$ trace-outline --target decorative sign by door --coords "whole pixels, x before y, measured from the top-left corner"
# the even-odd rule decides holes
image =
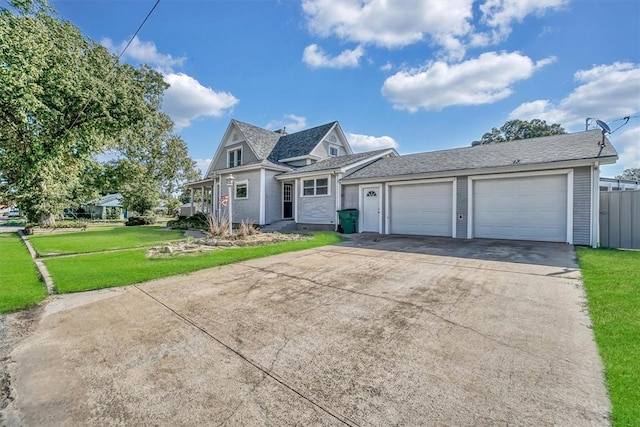
[[[224,195],[220,200],[220,205],[225,206],[227,206],[229,198],[229,196],[228,195]]]

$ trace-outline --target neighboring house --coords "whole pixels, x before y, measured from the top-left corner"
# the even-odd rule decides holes
[[[86,215],[92,219],[126,219],[126,211],[123,209],[122,204],[123,196],[119,193],[115,193],[113,194],[105,195],[99,199],[89,202],[83,208]]]
[[[612,178],[600,177],[600,191],[615,191],[619,190],[623,191],[628,190],[640,190],[640,181],[627,180],[623,179]]]
[[[204,180],[189,185],[193,189],[200,188],[215,214],[224,215],[225,211],[218,210],[218,199],[226,193],[224,180],[231,172],[236,179],[233,194],[234,222],[248,218],[261,225],[288,218],[295,220],[299,229],[335,229],[337,222],[336,209],[359,209],[358,232],[439,236],[458,238],[487,238],[562,242],[581,245],[598,245],[599,166],[617,161],[617,152],[599,130],[400,156],[393,149],[354,154],[337,122],[289,135],[269,131],[232,120]],[[202,210],[207,211],[207,203],[203,203]]]

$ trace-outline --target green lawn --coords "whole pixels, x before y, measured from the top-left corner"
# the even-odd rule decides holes
[[[593,324],[596,341],[605,367],[607,384],[612,403],[612,420],[615,427],[640,426],[640,252],[599,249],[578,248],[577,253],[588,298],[589,310]]]
[[[2,233],[0,239],[0,313],[22,309],[34,305],[43,300],[47,293],[44,285],[40,280],[39,274],[26,248],[15,233]]]
[[[117,226],[113,227],[102,227],[90,228],[83,232],[66,232],[31,236],[29,240],[39,254],[43,256],[54,254],[66,254],[96,252],[107,250],[149,246],[158,243],[183,238],[183,232],[176,230],[167,230],[159,226],[143,226],[134,227]]]
[[[59,293],[74,292],[133,284],[153,279],[191,272],[201,269],[288,252],[306,249],[337,243],[342,240],[339,235],[332,233],[319,233],[313,235],[312,239],[278,243],[263,246],[228,248],[202,254],[178,256],[161,259],[149,259],[145,257],[146,249],[141,249],[80,255],[68,257],[50,258],[44,260]]]

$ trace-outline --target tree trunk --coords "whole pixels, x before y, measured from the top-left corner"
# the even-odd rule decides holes
[[[40,215],[39,226],[42,227],[53,227],[55,224],[55,215],[54,215],[50,213],[43,213]]]

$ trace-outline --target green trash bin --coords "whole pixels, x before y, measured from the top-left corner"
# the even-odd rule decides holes
[[[342,210],[337,210],[340,222],[340,227],[342,228],[342,232],[346,234],[351,234],[356,232],[356,225],[359,213],[357,209],[346,209]]]

